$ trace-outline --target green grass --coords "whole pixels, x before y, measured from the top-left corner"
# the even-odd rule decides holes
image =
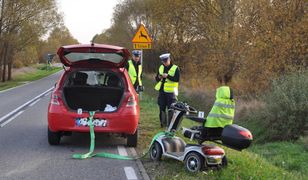
[[[50,75],[61,70],[63,68],[59,67],[51,67],[51,68],[47,70],[45,67],[45,65],[41,65],[36,67],[37,68],[35,72],[19,74],[18,76],[14,77],[14,79],[10,81],[4,82],[0,82],[0,91],[14,87],[24,84],[30,81],[34,81]]]
[[[268,143],[261,145],[257,145],[253,146],[250,150],[258,154],[262,157],[266,159],[276,166],[284,169],[288,171],[296,173],[298,172],[308,177],[308,154],[307,150],[304,145],[304,144],[299,143],[283,142],[275,142],[273,143]]]
[[[302,150],[300,145],[298,146],[291,143],[279,143],[274,146],[256,145],[249,149],[241,152],[224,147],[229,163],[228,167],[221,170],[210,170],[205,172],[201,172],[193,174],[186,171],[183,163],[172,159],[166,158],[159,162],[152,162],[148,156],[142,159],[144,165],[146,170],[152,179],[303,179],[308,175],[305,171],[307,168],[307,152]],[[139,138],[138,151],[141,152],[148,148],[148,146],[153,136],[157,133],[164,130],[160,125],[158,115],[159,111],[157,103],[157,92],[152,90],[153,85],[153,81],[143,80],[147,90],[143,93],[141,103],[140,131]],[[184,125],[190,127],[189,121],[185,120]],[[282,160],[285,160],[283,164],[282,166]],[[267,154],[263,152],[271,152]]]

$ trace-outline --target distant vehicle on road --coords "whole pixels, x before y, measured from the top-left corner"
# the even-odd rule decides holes
[[[128,74],[124,67],[129,57],[129,51],[124,48],[116,46],[99,44],[81,45],[73,45],[60,47],[57,53],[62,63],[66,66],[64,72],[57,83],[52,93],[48,109],[48,141],[50,145],[58,145],[63,135],[71,134],[71,132],[89,132],[88,121],[89,111],[96,111],[93,121],[95,132],[104,133],[115,133],[127,138],[127,145],[133,147],[137,146],[138,133],[137,129],[138,125],[140,109],[139,108],[138,97],[131,82]]]

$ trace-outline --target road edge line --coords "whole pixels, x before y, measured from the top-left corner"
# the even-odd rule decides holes
[[[18,113],[13,116],[3,123],[1,124],[0,125],[1,129],[3,127],[13,120],[25,111],[19,111]]]

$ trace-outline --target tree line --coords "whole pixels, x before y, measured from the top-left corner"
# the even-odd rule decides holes
[[[59,11],[55,0],[0,0],[0,80],[4,82],[12,79],[12,67],[19,67],[39,62],[46,62],[46,54],[50,53],[54,54],[60,45],[78,43],[71,35],[67,28],[63,24],[63,17]],[[46,34],[50,35],[46,39]]]
[[[170,52],[175,63],[179,65],[183,74],[182,82],[191,87],[201,88],[213,83],[214,79],[225,76],[233,78],[233,85],[236,89],[246,92],[258,92],[267,88],[271,80],[287,73],[306,70],[308,65],[307,46],[308,32],[307,5],[304,0],[227,0],[123,0],[115,7],[111,27],[103,31],[97,38],[97,42],[114,44],[126,47],[132,48],[131,40],[140,23],[145,24],[154,41],[152,50],[145,50],[144,67],[147,72],[156,72],[160,62],[158,58],[159,53]]]

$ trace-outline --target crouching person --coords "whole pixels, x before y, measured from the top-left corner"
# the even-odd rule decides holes
[[[202,133],[203,140],[220,139],[222,131],[225,126],[233,123],[234,116],[235,112],[235,101],[233,96],[233,92],[232,90],[227,84],[231,79],[232,78],[226,76],[222,78],[218,78],[218,82],[219,81],[221,85],[220,87],[216,89],[216,99],[214,104],[206,119]]]

